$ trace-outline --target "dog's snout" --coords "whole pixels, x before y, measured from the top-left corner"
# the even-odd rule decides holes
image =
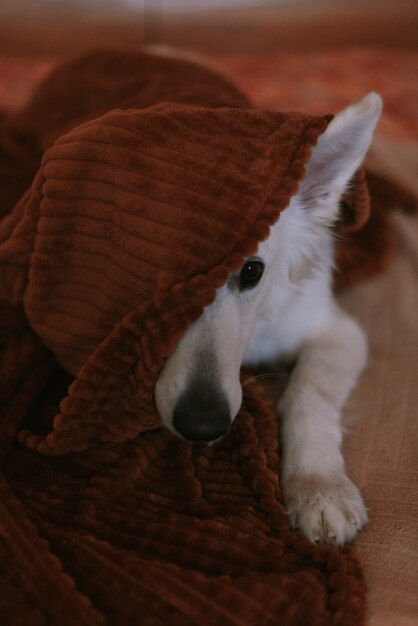
[[[193,382],[180,397],[175,407],[173,418],[173,425],[177,432],[189,440],[211,442],[227,434],[231,425],[230,408],[227,400],[222,390],[212,383]]]

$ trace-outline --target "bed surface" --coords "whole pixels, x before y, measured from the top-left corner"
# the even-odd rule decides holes
[[[401,212],[396,216],[399,250],[395,261],[384,274],[341,295],[342,304],[359,320],[369,337],[370,353],[369,364],[345,411],[347,428],[345,448],[349,474],[363,492],[369,509],[369,524],[355,544],[355,550],[364,564],[369,592],[369,626],[412,626],[418,622],[418,422],[417,418],[418,390],[418,218]],[[412,52],[391,50],[346,49],[330,53],[316,53],[303,58],[302,53],[276,54],[247,57],[230,55],[210,60],[229,74],[263,108],[283,110],[298,109],[313,113],[334,112],[370,90],[380,91],[385,101],[384,114],[369,161],[375,170],[388,174],[417,197],[418,193],[418,130],[416,75],[418,55]],[[0,59],[0,109],[16,109],[23,104],[36,84],[53,66],[54,60]]]

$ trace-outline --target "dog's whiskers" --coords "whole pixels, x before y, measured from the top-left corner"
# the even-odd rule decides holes
[[[260,374],[246,380],[242,383],[242,387],[258,379],[266,377],[276,377],[289,378],[289,374],[287,374],[279,372],[272,372],[270,373]]]

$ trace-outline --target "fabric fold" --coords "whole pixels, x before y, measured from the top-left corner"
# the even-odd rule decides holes
[[[14,281],[10,288],[10,301],[16,304],[16,293],[23,293],[23,303],[31,327],[53,353],[58,363],[77,378],[62,405],[49,438],[21,433],[21,441],[43,453],[61,453],[84,448],[94,441],[122,441],[160,423],[152,398],[158,370],[185,329],[210,302],[231,271],[237,270],[246,256],[253,254],[296,192],[312,147],[327,125],[329,118],[248,110],[170,107],[162,111],[116,111],[82,125],[57,140],[46,152],[32,190],[15,209],[21,217],[0,249],[0,256],[12,269]],[[14,268],[26,262],[26,280],[23,288]],[[206,227],[203,235],[200,215]],[[96,150],[100,138],[100,157]]]

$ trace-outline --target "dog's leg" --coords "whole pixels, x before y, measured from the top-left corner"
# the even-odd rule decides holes
[[[282,435],[283,453],[281,482],[288,514],[292,525],[313,542],[342,544],[353,539],[359,530],[367,521],[367,514],[359,490],[346,476],[341,447],[342,438],[341,409],[359,374],[366,362],[367,353],[366,340],[358,324],[337,307],[332,322],[325,332],[311,340],[304,347],[279,406],[282,418]]]

